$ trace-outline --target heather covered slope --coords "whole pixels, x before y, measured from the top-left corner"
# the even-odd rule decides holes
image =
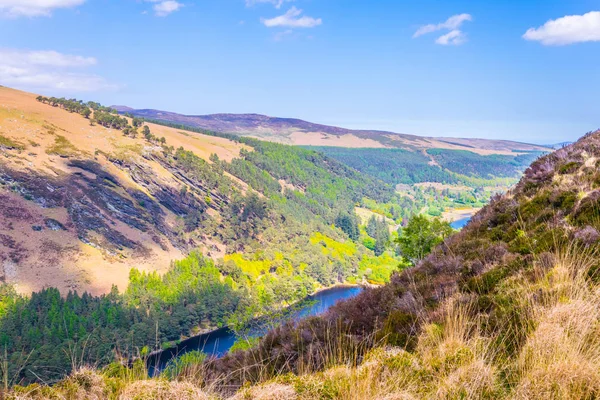
[[[90,120],[62,109],[38,102],[35,95],[2,87],[0,91],[0,202],[0,280],[16,284],[20,292],[27,293],[48,286],[69,289],[87,290],[96,293],[109,292],[113,283],[125,288],[130,267],[135,266],[143,270],[166,270],[171,260],[182,256],[189,246],[174,234],[177,218],[185,208],[178,210],[176,205],[183,180],[170,171],[161,156],[161,147],[140,138],[125,137],[120,130],[90,124]],[[166,138],[169,144],[192,151],[207,159],[213,152],[230,161],[244,146],[224,139],[198,135],[192,138],[173,129],[149,125],[156,136]]]

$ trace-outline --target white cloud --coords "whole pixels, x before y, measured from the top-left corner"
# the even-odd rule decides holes
[[[435,43],[442,45],[458,45],[463,44],[466,40],[466,35],[459,30],[453,30],[448,33],[437,38]]]
[[[445,22],[437,24],[431,24],[425,25],[421,27],[417,30],[413,36],[415,38],[423,35],[441,30],[457,30],[464,22],[468,21],[472,21],[472,15],[464,13],[462,14],[454,15],[447,19]]]
[[[261,22],[267,27],[277,27],[300,28],[312,28],[318,26],[322,24],[322,19],[318,18],[318,19],[306,16],[301,16],[303,11],[294,6],[283,15],[270,19],[261,18]]]
[[[26,17],[46,16],[50,16],[52,11],[59,8],[68,8],[77,6],[83,4],[86,0],[0,0],[0,15],[11,17],[28,16]]]
[[[524,39],[532,41],[538,41],[545,45],[565,45],[583,42],[595,42],[600,41],[600,11],[594,11],[581,15],[573,15],[547,21],[545,24],[537,28],[530,28],[523,36]]]
[[[176,11],[180,10],[185,5],[175,0],[144,0],[150,3],[154,3],[152,8],[154,12],[155,16],[161,17],[165,17]]]
[[[51,89],[80,92],[117,89],[117,86],[108,82],[103,78],[97,75],[76,71],[97,64],[97,60],[92,57],[65,54],[54,51],[33,51],[14,49],[0,49],[0,84],[26,89],[33,89],[38,90]]]
[[[272,4],[275,8],[280,9],[283,4],[287,2],[291,2],[295,0],[245,0],[245,3],[248,8],[257,4]]]
[[[163,17],[167,16],[183,7],[183,4],[178,2],[174,0],[167,0],[165,1],[161,1],[154,5],[153,8],[156,16]]]
[[[462,14],[453,15],[444,22],[437,24],[430,24],[422,26],[413,34],[413,38],[417,38],[423,35],[443,30],[449,30],[448,33],[438,37],[435,41],[436,44],[445,45],[459,45],[465,43],[467,40],[466,35],[459,29],[465,21],[472,21],[472,15],[464,13]]]

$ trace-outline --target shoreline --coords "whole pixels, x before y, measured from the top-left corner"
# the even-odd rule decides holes
[[[303,301],[309,300],[319,294],[328,290],[359,287],[364,288],[374,288],[380,286],[368,283],[355,284],[349,283],[337,283],[332,285],[318,288],[313,292],[302,299],[286,306],[285,308],[291,307],[296,304]],[[192,335],[188,337],[185,337],[173,343],[173,345],[163,349],[158,349],[151,352],[146,356],[148,359],[159,355],[163,352],[178,346],[183,342],[195,338],[206,335],[210,335],[225,329],[229,329],[229,327],[227,326],[220,327],[208,328],[197,334]],[[265,316],[259,316],[254,319],[257,320]],[[136,357],[133,361],[140,358],[141,357]]]
[[[459,208],[457,209],[452,209],[448,211],[444,211],[441,216],[443,220],[451,223],[461,219],[469,218],[476,214],[482,208]]]

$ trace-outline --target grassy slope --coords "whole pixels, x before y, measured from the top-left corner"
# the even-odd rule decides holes
[[[318,230],[324,232],[323,224],[331,224],[338,212],[351,209],[366,196],[382,202],[395,201],[393,188],[315,153],[297,148],[244,139],[249,145],[223,138],[148,123],[153,135],[165,138],[167,145],[177,149],[182,148],[190,153],[167,151],[156,143],[148,143],[140,133],[136,138],[125,136],[122,131],[95,125],[80,115],[36,101],[35,95],[0,87],[0,148],[0,199],[11,206],[0,210],[0,281],[16,284],[19,292],[28,294],[44,287],[57,287],[64,293],[72,289],[98,294],[110,292],[113,283],[125,290],[131,266],[146,271],[166,272],[171,260],[181,258],[189,250],[198,248],[216,260],[233,251],[253,257],[255,252],[269,246],[271,253],[287,248],[276,220],[287,219],[287,228],[294,229],[295,248],[308,245],[310,234]],[[254,235],[238,232],[241,224],[231,221],[230,203],[254,189],[268,199],[270,221],[251,228],[256,231]],[[58,221],[64,229],[45,229],[48,219]],[[293,261],[294,267],[318,262],[314,259]],[[307,226],[306,221],[316,221],[320,226]],[[218,157],[219,162],[210,160],[213,154]]]
[[[416,267],[399,275],[386,287],[370,290],[356,298],[338,305],[323,317],[306,320],[295,326],[285,326],[267,335],[256,349],[238,353],[210,364],[202,372],[202,379],[223,384],[238,384],[243,380],[265,383],[242,390],[239,398],[255,399],[336,398],[342,399],[421,398],[473,399],[480,398],[565,399],[596,398],[600,395],[599,288],[597,282],[600,218],[600,174],[598,170],[600,155],[600,135],[600,130],[583,138],[573,145],[544,157],[533,164],[515,189],[486,206],[463,231],[455,235]],[[301,378],[285,372],[301,373]],[[219,389],[209,385],[206,390]]]

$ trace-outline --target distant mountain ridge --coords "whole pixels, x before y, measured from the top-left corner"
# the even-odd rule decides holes
[[[481,154],[507,154],[516,152],[549,151],[550,147],[504,140],[496,140],[476,138],[428,137],[407,134],[375,130],[356,130],[314,123],[299,119],[274,117],[258,114],[236,114],[184,115],[173,112],[151,109],[134,109],[124,106],[111,106],[121,113],[126,113],[152,120],[157,120],[219,132],[258,138],[280,143],[309,146],[326,146],[360,148],[400,148],[410,150],[420,150],[435,148],[472,151]]]

